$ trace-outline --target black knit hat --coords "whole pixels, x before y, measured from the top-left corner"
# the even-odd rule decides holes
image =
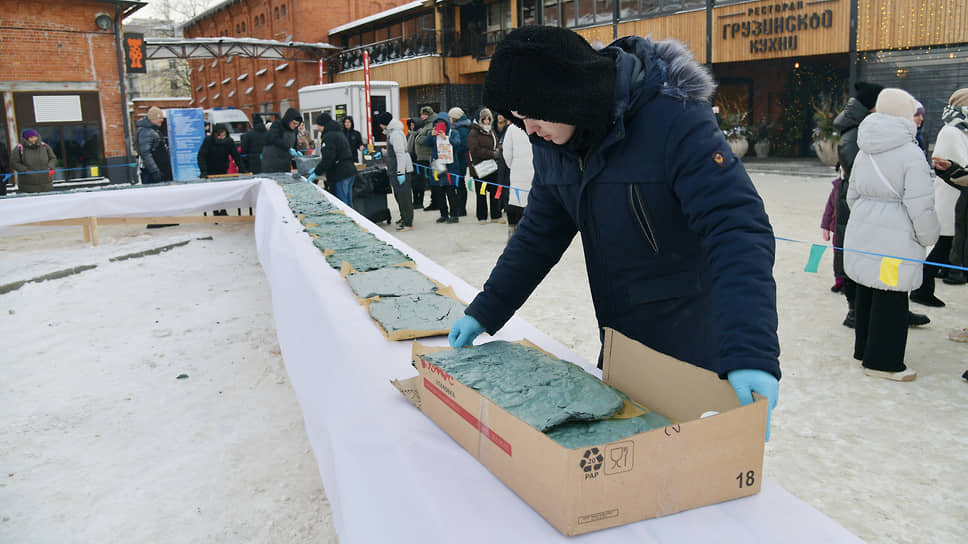
[[[393,118],[392,114],[389,112],[383,112],[375,116],[374,120],[378,126],[381,125],[389,125]]]
[[[874,108],[878,95],[884,87],[876,83],[858,82],[854,85],[856,93],[856,98],[869,110]]]
[[[319,126],[324,127],[333,120],[331,114],[327,112],[322,113],[318,114],[315,120],[315,124]]]
[[[599,132],[608,124],[615,79],[615,60],[594,50],[582,36],[570,30],[548,26],[523,26],[511,32],[496,46],[485,81],[483,103],[521,127],[523,123],[509,112],[515,111],[524,116],[539,120],[569,124]]]

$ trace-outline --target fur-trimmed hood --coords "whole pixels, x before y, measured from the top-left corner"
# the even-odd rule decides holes
[[[682,101],[709,102],[717,86],[708,69],[696,61],[690,50],[682,43],[673,39],[654,42],[647,38],[632,36],[617,40],[601,51],[616,59],[617,74],[612,113],[613,120],[657,94],[665,95]]]

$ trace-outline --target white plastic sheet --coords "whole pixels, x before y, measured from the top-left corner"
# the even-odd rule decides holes
[[[259,258],[270,284],[276,329],[287,370],[303,412],[307,433],[315,454],[341,544],[457,542],[492,544],[496,542],[664,543],[717,542],[852,543],[861,541],[830,519],[765,478],[759,495],[570,538],[564,537],[411,404],[389,382],[416,374],[410,363],[410,342],[387,342],[336,270],[330,268],[290,211],[285,196],[274,181],[257,179],[204,184],[163,186],[138,189],[0,199],[0,226],[29,222],[91,216],[161,216],[227,207],[256,206],[255,237]],[[377,236],[414,258],[420,272],[455,289],[457,296],[469,302],[477,290],[328,195],[328,199]],[[508,340],[527,338],[556,356],[578,363],[598,376],[595,367],[521,319],[513,318],[496,337]],[[446,345],[446,338],[424,339],[425,344]]]

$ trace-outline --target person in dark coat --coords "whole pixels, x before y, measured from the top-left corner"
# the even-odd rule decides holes
[[[268,131],[262,154],[262,164],[263,172],[290,172],[292,167],[291,162],[293,157],[303,155],[295,149],[297,141],[297,130],[301,120],[299,112],[293,108],[289,108],[280,120],[273,122]]]
[[[265,124],[259,114],[253,114],[253,128],[241,136],[241,155],[245,164],[245,169],[254,174],[262,172],[262,154],[268,134]]]
[[[434,151],[433,146],[429,146],[424,143],[433,130],[434,119],[437,115],[431,106],[422,106],[419,117],[421,124],[416,129],[414,140],[415,164],[422,166],[424,168],[418,168],[415,177],[422,177],[425,182],[418,195],[415,188],[414,209],[423,209],[428,212],[440,209],[440,194],[433,191],[432,182],[432,176],[429,169],[431,157]],[[430,201],[426,208],[423,204],[424,189],[431,191]]]
[[[361,162],[361,154],[364,148],[361,133],[355,129],[355,124],[352,116],[346,116],[343,120],[343,133],[346,138],[353,153],[354,162],[358,163]]]
[[[321,159],[307,180],[313,183],[319,175],[325,174],[328,182],[332,187],[335,195],[342,201],[352,207],[352,192],[353,184],[356,174],[352,149],[338,123],[334,121],[329,113],[321,113],[316,117],[315,124],[319,126],[322,131],[320,151]]]
[[[574,31],[550,26],[524,26],[513,31],[496,46],[485,81],[484,104],[525,130],[533,143],[534,176],[526,213],[481,291],[449,333],[450,346],[467,346],[482,332],[496,333],[520,307],[570,245],[576,233],[581,233],[589,281],[599,326],[611,328],[658,351],[716,373],[730,382],[742,404],[752,403],[754,392],[768,397],[770,409],[776,405],[780,375],[775,283],[772,272],[775,250],[774,235],[763,204],[741,162],[733,155],[714,118],[708,101],[715,87],[711,76],[682,44],[674,40],[656,42],[635,36],[623,38],[598,52]]]
[[[452,132],[451,139],[454,146],[455,161],[448,166],[448,172],[455,174],[460,177],[451,176],[456,181],[456,207],[451,208],[451,217],[457,217],[466,216],[466,205],[468,194],[465,178],[468,174],[467,154],[468,150],[467,143],[471,122],[461,107],[453,107],[448,112]]]
[[[507,133],[507,129],[510,123],[503,115],[497,114],[494,125],[498,139],[498,146],[499,151],[496,160],[498,167],[496,183],[506,187],[503,191],[500,199],[501,209],[508,210],[511,183],[510,176],[510,169],[504,157],[503,148],[504,139]],[[510,228],[510,216],[508,222]]]
[[[844,172],[838,192],[835,211],[836,227],[834,234],[834,247],[842,248],[850,211],[846,201],[850,176],[854,160],[859,150],[857,142],[857,130],[860,124],[873,110],[878,94],[884,88],[878,84],[857,81],[855,85],[856,96],[849,99],[845,107],[834,120],[833,125],[841,136],[838,146],[838,160]],[[848,301],[848,311],[843,324],[851,328],[855,327],[856,317],[854,306],[857,284],[844,273],[843,260],[843,251],[834,250],[834,263],[835,277],[843,281],[842,291]]]
[[[9,154],[9,149],[4,141],[0,140],[0,195],[7,195],[7,185],[12,173]]]
[[[470,174],[475,179],[476,215],[479,223],[484,224],[488,221],[488,208],[490,208],[490,220],[494,222],[502,222],[502,210],[501,199],[497,195],[498,188],[497,184],[498,171],[491,172],[484,176],[474,166],[486,160],[497,160],[500,156],[499,141],[496,129],[494,125],[494,115],[489,109],[483,108],[478,115],[478,119],[469,130],[468,139],[468,150],[470,162]],[[484,183],[484,194],[480,193]]]
[[[228,173],[230,164],[229,160],[230,156],[237,165],[242,163],[236,144],[229,134],[227,124],[215,124],[210,135],[206,136],[201,145],[197,155],[197,160],[200,171],[200,177],[205,177],[224,174]],[[225,209],[214,210],[213,215],[220,216],[228,215]]]
[[[407,138],[407,150],[412,162],[416,164],[418,159],[417,154],[417,142],[418,132],[426,125],[431,122],[426,115],[422,115],[416,118],[411,118],[407,120],[408,131]],[[426,187],[425,178],[422,174],[415,171],[411,177],[412,203],[412,208],[415,210],[423,209],[424,195]]]
[[[430,182],[432,196],[431,201],[438,201],[440,216],[435,222],[439,223],[459,223],[458,206],[458,200],[456,188],[460,183],[453,173],[455,171],[456,153],[460,137],[459,132],[450,128],[450,118],[447,113],[439,113],[434,119],[432,124],[433,128],[423,143],[432,148],[430,162],[433,173]],[[441,146],[449,146],[452,162],[444,164],[440,154]]]
[[[204,139],[198,152],[197,159],[201,177],[220,175],[228,173],[230,156],[238,164],[243,164],[236,144],[229,134],[226,124],[217,124],[213,127],[212,134]]]
[[[163,111],[157,107],[151,107],[145,117],[137,122],[136,140],[141,166],[141,183],[147,184],[172,181],[172,171],[169,148],[162,133],[161,128],[165,121]]]
[[[33,129],[25,129],[22,134],[22,141],[11,150],[11,161],[13,170],[19,173],[17,177],[17,185],[19,193],[36,193],[52,191],[54,170],[57,165],[57,158],[52,148],[41,140],[39,133]]]

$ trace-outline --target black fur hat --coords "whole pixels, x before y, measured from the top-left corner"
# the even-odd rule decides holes
[[[392,122],[393,118],[392,114],[389,112],[383,112],[376,115],[374,119],[375,123],[379,126],[380,125],[388,125]]]
[[[539,120],[568,124],[598,132],[608,124],[616,72],[614,59],[595,51],[581,35],[563,28],[546,26],[523,26],[511,32],[496,46],[485,81],[483,101],[486,106],[501,114],[519,126],[524,124],[509,112],[515,111],[524,116]]]
[[[880,92],[884,87],[876,83],[858,82],[854,86],[856,93],[856,98],[869,110],[874,108],[878,96]]]
[[[318,114],[315,120],[316,125],[324,127],[333,120],[331,115],[327,111],[322,113]]]

